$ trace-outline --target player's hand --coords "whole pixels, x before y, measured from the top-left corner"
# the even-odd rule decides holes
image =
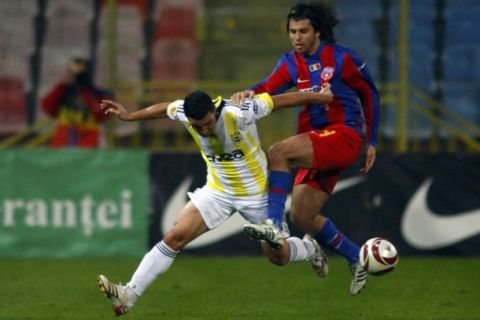
[[[366,158],[364,166],[360,171],[366,173],[370,171],[374,164],[376,159],[376,147],[369,145],[368,145],[366,153]]]
[[[111,100],[102,100],[102,104],[101,102],[100,107],[103,111],[104,110],[105,114],[110,114],[110,113],[115,115],[119,118],[118,119],[127,121],[130,120],[130,115],[122,104],[116,102]]]
[[[331,90],[331,84],[329,83],[323,83],[319,92],[321,94],[325,97],[326,101],[324,104],[326,105],[334,100],[333,99],[334,96]]]
[[[252,90],[243,90],[245,91],[238,92],[233,94],[230,99],[231,99],[234,104],[239,105],[245,102],[246,100],[253,99],[255,92]]]

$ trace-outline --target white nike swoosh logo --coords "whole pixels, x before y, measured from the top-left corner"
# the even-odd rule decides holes
[[[206,246],[219,241],[235,234],[243,231],[243,225],[249,222],[238,213],[234,213],[231,217],[224,222],[221,226],[202,235],[187,245],[186,248],[192,249]],[[187,197],[186,195],[193,180],[193,177],[187,176],[177,188],[172,195],[166,205],[161,223],[162,234],[166,234],[173,225],[178,214],[180,212],[187,202]],[[351,187],[364,181],[365,177],[361,176],[356,176],[338,182],[335,188],[334,193],[345,189]],[[286,212],[290,212],[291,195],[289,195],[286,202]]]
[[[428,191],[434,179],[429,178],[420,186],[407,205],[402,218],[401,227],[401,231],[404,238],[411,246],[420,249],[436,249],[448,246],[456,243],[480,233],[480,209],[458,213],[453,216],[441,216],[430,210],[427,203],[427,199]]]
[[[297,78],[297,83],[303,83],[311,81],[307,79],[308,80],[298,79]]]

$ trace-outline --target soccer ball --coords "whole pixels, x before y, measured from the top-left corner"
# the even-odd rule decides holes
[[[399,261],[399,255],[394,245],[386,239],[380,237],[376,237],[368,240],[364,243],[360,249],[360,263],[365,270],[370,274],[375,275],[381,275],[389,272],[393,270]]]

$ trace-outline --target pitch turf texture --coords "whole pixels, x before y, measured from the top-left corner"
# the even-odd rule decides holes
[[[436,319],[480,319],[480,259],[414,259],[402,258],[398,267],[393,273],[379,277],[370,276],[366,289],[356,296],[349,295],[350,274],[344,261],[340,259],[330,259],[330,273],[327,279],[317,278],[307,263],[298,263],[283,267],[272,266],[264,257],[238,258],[198,258],[179,256],[167,273],[162,276],[148,289],[125,319],[323,319],[417,319],[421,320]],[[138,264],[138,259],[106,260],[22,260],[0,260],[0,319],[115,319],[108,300],[99,291],[96,281],[97,274],[104,273],[114,281],[127,281]]]

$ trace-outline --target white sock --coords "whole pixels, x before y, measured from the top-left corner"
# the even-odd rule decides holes
[[[307,260],[305,259],[309,258],[314,252],[314,247],[313,243],[307,240],[303,240],[299,238],[295,237],[288,237],[287,240],[290,246],[290,252],[291,250],[290,258],[290,262]]]
[[[143,258],[132,277],[129,283],[127,283],[128,288],[134,292],[136,296],[135,300],[147,289],[160,274],[166,272],[170,267],[179,251],[173,251],[163,240],[156,244]]]

